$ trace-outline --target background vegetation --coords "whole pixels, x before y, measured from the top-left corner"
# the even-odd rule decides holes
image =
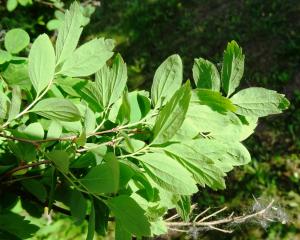
[[[221,53],[227,42],[234,39],[242,46],[246,56],[245,72],[243,82],[244,86],[259,86],[274,89],[286,94],[293,106],[283,115],[269,118],[261,122],[255,134],[246,143],[252,155],[252,162],[248,165],[232,172],[227,179],[227,190],[216,192],[203,189],[194,199],[201,207],[229,205],[233,209],[243,212],[250,211],[254,196],[266,200],[272,197],[279,201],[289,216],[289,224],[273,224],[266,230],[256,225],[239,226],[233,235],[226,235],[214,232],[203,232],[202,239],[271,239],[300,239],[300,162],[300,17],[300,2],[296,0],[276,0],[270,1],[248,0],[217,1],[200,0],[103,0],[92,16],[91,24],[85,29],[83,42],[94,36],[107,36],[116,40],[118,50],[123,56],[129,67],[129,79],[131,88],[146,88],[150,86],[155,69],[168,56],[174,53],[180,54],[184,61],[185,69],[192,69],[192,58],[201,57],[217,62],[221,62]],[[55,9],[40,3],[25,7],[19,6],[12,13],[6,10],[4,1],[0,1],[0,31],[18,27],[26,29],[33,38],[42,32],[47,31],[46,24],[53,16]],[[36,239],[82,239],[87,229],[75,227],[62,216],[55,216],[57,221],[40,232]],[[192,77],[189,70],[184,72],[186,79]],[[45,220],[39,220],[39,224],[45,224]]]

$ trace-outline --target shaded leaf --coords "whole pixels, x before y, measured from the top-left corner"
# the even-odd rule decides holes
[[[70,157],[68,153],[66,151],[62,150],[54,150],[48,153],[47,154],[47,158],[53,162],[57,169],[63,173],[68,173],[69,171]]]
[[[120,54],[118,54],[113,61],[112,67],[110,68],[105,64],[96,74],[95,81],[97,89],[99,93],[99,101],[104,108],[110,105],[118,100],[121,96],[123,92],[126,85],[127,77],[127,68]]]
[[[71,214],[77,224],[79,224],[83,222],[86,216],[87,205],[87,201],[84,197],[82,193],[77,190],[74,189],[71,194],[70,205]]]
[[[185,118],[186,112],[187,112],[191,95],[190,85],[188,81],[184,86],[179,89],[170,100],[159,113],[153,128],[153,139],[152,144],[159,144],[164,143],[171,139],[176,133],[182,124]]]
[[[88,232],[86,240],[92,240],[94,239],[95,229],[95,210],[93,201],[92,200],[91,211],[89,217],[88,228]]]
[[[44,203],[45,202],[47,197],[47,193],[46,189],[43,184],[39,181],[34,179],[27,179],[29,180],[24,180],[21,182],[24,188],[42,202]]]
[[[27,239],[33,237],[33,233],[34,235],[39,229],[39,227],[30,223],[27,219],[26,221],[24,217],[14,213],[3,213],[1,214],[0,215],[0,230],[6,231],[10,233],[15,236],[19,237],[21,239]]]
[[[197,88],[201,88],[210,89],[214,91],[220,91],[220,76],[218,71],[215,65],[209,61],[202,58],[199,58],[194,60],[193,71],[193,78],[195,82]]]
[[[242,54],[242,50],[235,41],[231,41],[227,46],[226,50],[224,52],[222,71],[222,87],[228,97],[232,94],[239,85],[244,72],[244,61],[245,57],[243,53]]]
[[[90,193],[98,194],[103,193],[113,193],[117,191],[119,186],[119,167],[118,162],[116,158],[113,153],[107,153],[105,157],[106,163],[98,165],[92,168],[91,169],[86,176],[80,179],[80,182],[87,188]]]
[[[116,220],[121,224],[122,228],[133,235],[135,235],[138,237],[146,236],[150,236],[151,232],[150,231],[150,224],[148,220],[145,215],[145,211],[130,197],[125,195],[121,195],[108,200],[108,205],[112,211],[115,216]]]
[[[236,111],[236,108],[231,101],[231,100],[222,96],[221,93],[213,91],[206,89],[195,89],[193,92],[192,98],[191,102],[199,103],[200,104],[209,106],[212,110],[217,111],[221,113],[228,111],[232,111],[232,112]]]

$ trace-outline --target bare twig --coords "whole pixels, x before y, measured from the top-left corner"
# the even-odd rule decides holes
[[[184,228],[201,227],[207,227],[207,228],[219,231],[226,233],[232,233],[233,230],[229,229],[225,229],[218,227],[217,226],[229,224],[234,223],[238,224],[246,222],[248,220],[260,217],[268,221],[273,221],[275,220],[269,218],[266,213],[271,208],[274,203],[273,199],[265,208],[252,214],[239,216],[234,217],[234,212],[233,212],[228,216],[224,218],[216,220],[209,221],[205,221],[208,219],[213,217],[226,210],[227,206],[205,217],[198,221],[197,221],[200,215],[201,216],[209,210],[211,208],[208,208],[201,213],[195,217],[194,221],[190,222],[172,222],[168,221],[172,218],[167,219],[168,222],[166,223],[168,227],[170,230],[174,229],[178,229],[183,230]]]

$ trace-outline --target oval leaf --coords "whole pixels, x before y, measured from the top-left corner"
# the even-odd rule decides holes
[[[202,58],[200,58],[194,60],[193,71],[193,78],[195,82],[197,88],[201,88],[210,89],[215,91],[219,91],[220,89],[220,76],[218,71],[215,65],[209,61]]]
[[[80,180],[81,183],[87,188],[90,193],[98,194],[103,193],[112,193],[117,191],[119,186],[119,167],[118,162],[116,158],[113,153],[108,153],[104,158],[106,161],[106,163],[97,166],[92,168],[91,169],[85,177]]]
[[[273,114],[277,114],[282,112],[284,110],[289,106],[289,102],[284,96],[283,94],[280,94],[275,91],[262,88],[258,87],[250,87],[252,88],[247,88],[240,91],[233,96],[231,100],[234,104],[238,106],[236,113],[247,116],[261,117]]]
[[[23,50],[24,48],[28,46],[30,42],[30,38],[27,32],[22,29],[17,28],[9,31],[5,36],[4,44],[7,51],[13,54],[16,54]]]
[[[171,99],[164,107],[160,112],[156,120],[155,124],[153,128],[153,144],[159,144],[164,143],[171,139],[176,133],[181,126],[185,118],[186,112],[187,112],[191,95],[191,92],[189,83],[187,83],[177,91]]]
[[[30,51],[29,56],[29,64],[28,62],[30,80],[31,80],[33,86],[38,94],[44,89],[46,88],[48,84],[52,81],[54,77],[55,67],[55,56],[54,49],[51,42],[49,38],[46,34],[42,34],[34,42]]]
[[[47,98],[49,99],[44,99],[38,102],[30,112],[34,112],[39,115],[49,119],[65,121],[71,122],[80,120],[81,117],[78,109],[71,101],[67,99],[57,98]]]
[[[180,87],[182,83],[183,75],[183,68],[181,59],[179,55],[175,54],[167,58],[158,68],[155,73],[151,90],[151,98],[154,106],[158,106],[159,107],[168,101],[173,95]]]
[[[82,20],[83,16],[80,10],[80,7],[77,2],[75,2],[71,5],[70,9],[65,12],[63,23],[62,24],[61,23],[59,28],[58,33],[56,44],[56,61],[57,65],[61,63],[72,54],[76,47],[78,43],[80,36],[82,32]],[[55,20],[59,22],[61,21],[57,20]],[[48,24],[47,27],[49,28]]]
[[[145,211],[131,198],[128,196],[122,195],[117,197],[116,197],[109,200],[108,203],[109,206],[115,216],[118,223],[128,232],[139,237],[146,236],[150,236],[151,232],[150,231],[150,224],[148,220],[145,215]]]
[[[244,61],[245,57],[242,52],[242,50],[235,41],[231,41],[233,42],[228,43],[227,47],[224,53],[222,71],[222,85],[223,89],[227,95],[228,96],[230,96],[235,90],[239,85],[244,72]]]
[[[167,155],[163,153],[148,153],[141,156],[135,157],[143,163],[146,171],[153,180],[155,182],[161,187],[173,193],[184,195],[191,195],[196,192],[197,192],[197,188],[196,183],[193,179],[191,174],[179,163],[175,160],[171,158]]]
[[[74,51],[66,60],[62,67],[60,73],[67,76],[74,77],[79,77],[88,76],[97,72],[100,68],[104,66],[107,60],[112,57],[113,53],[108,47],[105,42],[103,38],[99,39],[95,39],[88,42],[83,45]]]

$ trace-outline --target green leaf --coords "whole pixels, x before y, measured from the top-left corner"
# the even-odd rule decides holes
[[[263,117],[268,115],[281,113],[282,111],[287,109],[289,105],[289,101],[285,98],[283,94],[280,94],[275,91],[263,88],[257,87],[250,87],[252,88],[247,88],[240,91],[231,97],[231,101],[238,106],[236,113],[246,116]]]
[[[157,184],[161,187],[171,192],[183,195],[190,195],[198,191],[195,181],[194,181],[191,174],[178,162],[167,155],[163,153],[147,153],[147,154],[135,157],[142,162],[145,169],[147,173],[153,180]]]
[[[17,158],[20,161],[31,162],[36,160],[36,150],[33,144],[29,143],[19,142],[15,143],[15,142],[10,141],[8,142],[9,148]]]
[[[154,222],[151,222],[151,231],[152,235],[163,235],[168,233],[168,227],[166,226],[166,222],[162,219],[164,218],[161,218]]]
[[[12,55],[8,52],[0,49],[0,65],[10,61],[12,59]]]
[[[16,28],[7,32],[5,36],[4,44],[7,51],[13,54],[17,54],[18,53],[28,46],[30,42],[30,38],[27,32],[22,29],[18,28]]]
[[[81,223],[85,220],[87,207],[87,201],[84,197],[82,193],[77,190],[74,189],[71,194],[70,207],[71,214],[74,219],[77,225]]]
[[[58,124],[60,123],[54,120],[52,120],[50,124],[48,129],[47,136],[48,139],[55,138],[59,138],[61,136],[62,132],[62,128],[61,124]]]
[[[123,92],[126,85],[127,77],[127,68],[121,56],[122,55],[117,54],[113,61],[112,68],[110,68],[105,64],[96,74],[95,82],[97,89],[99,93],[99,99],[98,99],[100,103],[104,108],[110,105],[118,100],[121,96]]]
[[[233,166],[239,166],[247,164],[251,161],[251,157],[248,151],[244,146],[244,145],[238,142],[232,142],[226,144],[226,151],[222,159],[220,159],[221,164],[224,163],[227,165],[231,165],[230,170],[233,169]]]
[[[42,183],[40,181],[32,179],[27,179],[29,180],[24,180],[21,182],[24,188],[33,195],[39,200],[43,203],[45,202],[47,197],[47,193],[46,189]]]
[[[31,83],[28,72],[28,66],[27,62],[23,62],[25,63],[17,64],[10,63],[7,67],[1,74],[9,86],[17,86],[21,88],[22,89],[26,89],[30,90],[31,86]]]
[[[236,111],[236,107],[232,104],[231,100],[222,96],[221,93],[213,91],[206,89],[195,89],[193,92],[192,98],[191,102],[200,103],[198,104],[204,105],[208,105],[212,110],[217,111],[221,113],[223,113],[227,111],[232,111],[232,112]]]
[[[116,119],[118,124],[125,124],[129,122],[130,122],[130,115],[131,111],[129,99],[127,90],[126,92],[123,93],[122,103],[119,109],[118,114]]]
[[[9,98],[3,93],[1,89],[0,90],[0,119],[5,119],[7,115],[8,111]]]
[[[96,125],[96,117],[93,111],[87,106],[86,108],[85,115],[84,124],[84,128],[85,128],[87,133],[89,133],[93,131],[95,129]]]
[[[200,133],[216,138],[221,139],[240,139],[241,134],[242,124],[240,120],[234,113],[230,112],[220,113],[211,109],[208,105],[202,105],[191,102],[184,121],[181,128],[173,138],[179,139],[185,135],[187,129],[191,139],[192,138],[199,136]]]
[[[107,193],[112,193],[117,192],[117,191],[119,187],[119,166],[118,161],[114,154],[112,153],[107,153],[105,157],[106,163],[98,165],[95,167],[91,168],[91,169],[86,176],[80,179],[80,182],[86,187],[89,192],[94,194]]]
[[[49,98],[39,101],[29,112],[33,112],[48,119],[66,121],[71,122],[77,121],[81,119],[80,113],[78,109],[70,100],[61,98]]]
[[[88,228],[88,232],[86,240],[92,240],[94,239],[95,229],[95,209],[93,201],[92,200],[91,211],[89,217]]]
[[[120,221],[116,221],[115,226],[115,240],[132,240],[132,236],[131,236],[130,232],[126,231],[122,225]]]
[[[177,212],[183,220],[183,221],[188,222],[189,220],[189,216],[191,212],[191,200],[190,196],[175,196],[176,200],[177,200],[176,205],[176,210]]]
[[[17,214],[8,212],[9,213],[1,213],[0,216],[0,230],[6,231],[7,232],[13,235],[18,237],[20,239],[25,239],[32,238],[35,233],[39,230],[39,227],[30,223],[27,219],[26,221],[24,217]]]
[[[199,58],[194,60],[193,71],[193,78],[195,82],[197,88],[201,88],[210,89],[214,91],[220,91],[220,76],[218,71],[215,65],[209,61],[202,58]]]
[[[23,6],[27,6],[31,4],[32,4],[32,0],[18,0],[18,3]]]
[[[62,20],[56,19],[52,19],[48,21],[46,25],[46,26],[49,31],[53,31],[58,29],[62,26],[63,22]]]
[[[150,231],[150,224],[148,220],[145,215],[145,211],[131,198],[125,195],[121,195],[108,200],[108,205],[112,211],[115,216],[116,220],[122,227],[124,229],[128,232],[138,237],[146,236],[150,236],[151,232]]]
[[[101,201],[97,199],[94,198],[93,200],[95,211],[95,231],[100,235],[105,236],[108,228],[109,212],[110,214],[108,206]]]
[[[246,139],[251,135],[252,135],[254,131],[258,124],[258,118],[256,117],[250,117],[240,116],[240,119],[243,125],[242,126],[241,134],[240,135],[240,139],[238,140],[242,141]]]
[[[66,151],[62,150],[54,150],[46,154],[48,159],[52,161],[58,170],[62,172],[63,173],[67,174],[69,171],[70,157],[68,153]]]
[[[239,85],[244,72],[244,61],[245,57],[243,53],[242,54],[242,50],[235,41],[231,41],[227,46],[226,50],[224,52],[222,71],[222,87],[228,97],[232,94]]]
[[[188,81],[185,85],[178,90],[176,92],[170,100],[164,107],[160,112],[156,120],[155,124],[153,128],[153,144],[159,144],[164,143],[171,139],[175,134],[182,124],[185,118],[186,112],[187,112],[191,95],[190,85]]]
[[[128,101],[130,109],[130,113],[129,122],[132,123],[138,122],[140,120],[148,114],[151,108],[151,104],[149,98],[143,95],[143,91],[134,91],[129,93],[128,94]],[[120,98],[115,104],[113,104],[111,109],[109,113],[109,120],[115,123],[117,123],[118,117],[120,113],[121,102]]]
[[[219,142],[212,140],[198,139],[185,142],[178,143],[172,144],[166,147],[165,151],[169,152],[173,157],[178,158],[193,175],[194,179],[202,186],[206,185],[214,189],[224,189],[225,185],[224,178],[225,174],[215,163],[226,153],[224,145]]]
[[[80,10],[80,5],[76,2],[75,2],[71,5],[70,10],[66,10],[63,21],[60,25],[58,32],[58,34],[56,44],[56,61],[57,65],[58,65],[68,58],[69,58],[75,49],[78,43],[80,36],[82,32],[82,20],[83,16]]]
[[[14,11],[18,5],[18,1],[16,0],[7,0],[6,5],[7,10],[10,12]]]
[[[8,117],[8,121],[10,121],[14,119],[18,114],[20,111],[21,104],[22,98],[21,91],[20,87],[16,86],[14,86],[12,90],[12,97],[9,112]]]
[[[38,94],[43,90],[50,84],[54,77],[55,67],[55,56],[54,49],[51,42],[49,38],[46,34],[41,34],[33,43],[29,54],[28,61],[29,75],[33,86]]]
[[[165,104],[174,94],[180,87],[182,83],[183,73],[183,69],[182,62],[180,56],[176,54],[169,57],[159,66],[155,73],[151,90],[151,98],[154,106],[159,107]]]
[[[22,132],[24,134],[29,138],[35,140],[40,140],[44,138],[44,130],[42,126],[39,122],[35,122],[28,125]]]
[[[112,51],[108,49],[107,45],[105,44],[104,37],[100,39],[95,39],[88,42],[81,46],[77,49],[68,57],[64,63],[60,72],[58,73],[71,77],[82,77],[91,75],[97,72],[100,68],[104,66],[107,60],[112,57],[113,53]]]

